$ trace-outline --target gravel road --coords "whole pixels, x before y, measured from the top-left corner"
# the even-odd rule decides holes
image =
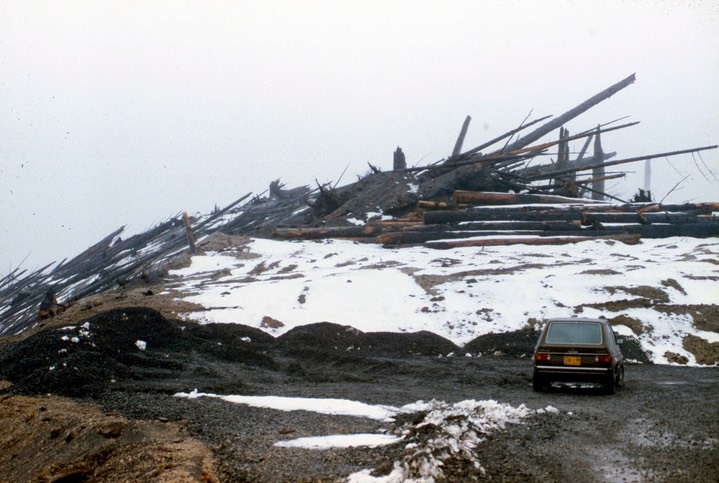
[[[531,390],[529,360],[491,355],[479,358],[416,357],[355,359],[350,363],[280,360],[280,365],[292,369],[276,372],[260,370],[227,377],[226,384],[213,376],[212,390],[225,395],[232,393],[352,399],[369,403],[399,406],[419,400],[437,399],[452,402],[489,399],[536,409],[554,406],[560,413],[536,415],[523,424],[508,426],[505,431],[491,434],[478,448],[479,459],[486,472],[481,476],[471,466],[459,464],[444,471],[451,481],[575,481],[579,482],[652,481],[713,482],[719,472],[719,370],[712,368],[691,368],[639,364],[627,366],[626,386],[611,397],[594,388],[555,387],[548,393],[536,393]],[[229,481],[334,481],[365,467],[389,471],[392,463],[400,458],[402,445],[371,449],[324,450],[286,449],[271,446],[275,441],[305,436],[382,431],[392,425],[361,418],[321,415],[303,411],[285,412],[251,407],[205,398],[193,400],[173,398],[152,392],[130,393],[123,391],[106,395],[102,400],[107,407],[133,417],[187,419],[189,433],[206,443],[218,459],[220,477]],[[202,380],[193,380],[177,390],[203,389]]]

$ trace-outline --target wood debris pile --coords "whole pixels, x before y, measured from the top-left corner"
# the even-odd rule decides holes
[[[162,274],[170,262],[188,251],[194,252],[214,232],[286,239],[342,238],[393,246],[422,245],[433,248],[511,244],[556,244],[606,238],[634,244],[642,237],[692,236],[697,237],[719,236],[718,204],[709,202],[678,205],[655,204],[643,190],[632,202],[619,199],[606,192],[605,182],[625,175],[620,172],[609,172],[606,168],[658,158],[687,154],[694,156],[717,145],[617,159],[614,152],[604,152],[602,137],[610,132],[631,127],[637,123],[614,125],[615,121],[571,135],[563,125],[634,82],[634,74],[613,85],[556,118],[549,116],[525,122],[504,134],[467,151],[461,150],[472,118],[467,116],[450,156],[425,166],[408,167],[399,146],[394,153],[392,171],[383,171],[370,164],[370,173],[347,185],[317,183],[317,188],[301,187],[286,190],[280,180],[271,181],[267,196],[248,194],[208,215],[176,216],[145,232],[123,240],[121,227],[70,261],[51,264],[29,273],[19,267],[0,280],[0,335],[16,334],[39,322],[39,316],[50,317],[72,301],[140,280],[150,280]],[[573,158],[568,143],[579,140],[583,145]],[[557,140],[538,142],[557,130]]]

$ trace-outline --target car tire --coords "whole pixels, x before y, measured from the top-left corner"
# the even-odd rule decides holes
[[[536,374],[533,375],[532,384],[533,390],[536,392],[541,392],[545,391],[546,387],[546,382],[543,377]]]
[[[613,372],[607,375],[603,386],[605,394],[612,395],[616,393],[617,385],[617,375]]]

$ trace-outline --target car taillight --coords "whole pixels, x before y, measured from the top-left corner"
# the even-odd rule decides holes
[[[546,353],[536,353],[535,356],[535,361],[541,362],[545,362],[550,360],[550,355]]]
[[[596,362],[603,364],[611,364],[612,360],[613,360],[613,356],[608,354],[602,354],[604,355],[600,355],[596,356]]]

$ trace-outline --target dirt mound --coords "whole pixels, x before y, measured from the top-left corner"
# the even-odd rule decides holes
[[[465,344],[464,351],[472,354],[493,355],[507,355],[515,357],[528,357],[532,355],[540,332],[530,329],[523,329],[523,330],[501,333],[492,333],[480,336]]]
[[[209,450],[198,441],[188,436],[180,424],[160,421],[131,421],[115,413],[104,413],[96,405],[80,403],[65,398],[49,397],[2,396],[0,400],[0,425],[3,429],[0,439],[0,472],[2,481],[50,481],[55,482],[112,481],[166,481],[181,482],[216,481],[213,458]]]
[[[313,324],[297,327],[278,337],[275,344],[276,349],[286,354],[301,357],[326,356],[330,353],[344,353],[348,355],[380,357],[408,356],[412,355],[429,356],[445,355],[459,349],[454,343],[442,337],[427,331],[408,333],[374,332],[366,333],[352,327],[326,322]]]
[[[11,392],[23,394],[43,394],[48,393],[76,397],[95,396],[116,384],[132,380],[174,378],[177,373],[186,369],[198,354],[210,359],[254,366],[274,367],[274,361],[262,353],[263,345],[253,344],[252,340],[268,343],[268,338],[255,329],[239,325],[222,327],[180,323],[166,319],[157,311],[141,307],[133,307],[102,312],[76,325],[43,330],[20,342],[0,347],[0,377],[13,382]]]

